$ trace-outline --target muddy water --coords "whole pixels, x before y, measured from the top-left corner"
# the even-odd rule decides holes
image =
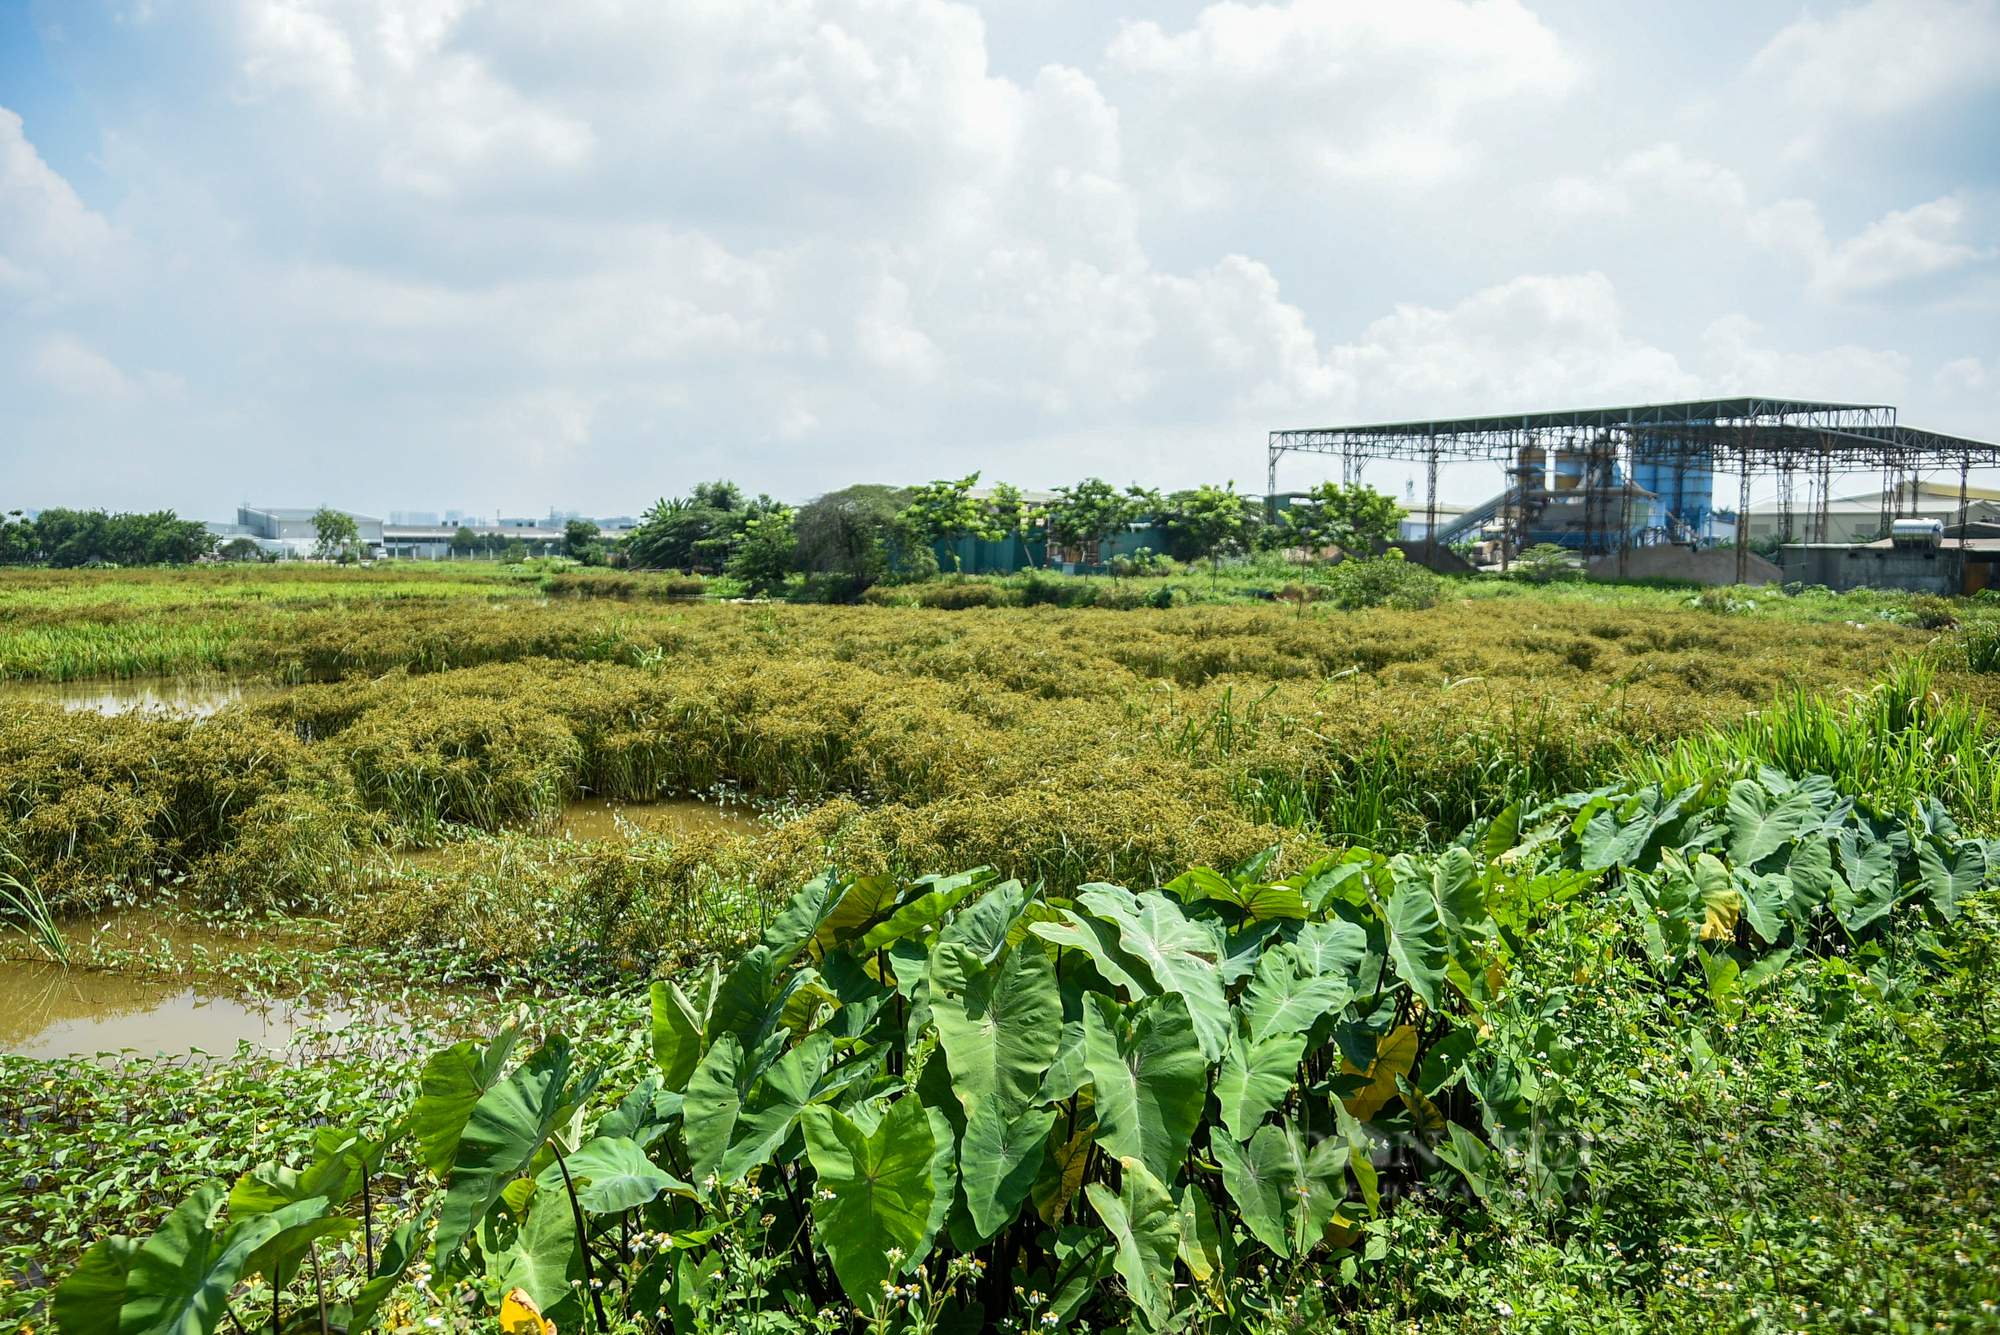
[[[756,834],[765,831],[751,808],[743,805],[728,805],[688,798],[678,798],[641,802],[628,802],[605,799],[586,799],[569,804],[559,820],[556,832],[579,841],[610,841],[627,839],[644,834],[670,834],[713,831],[735,834]]]
[[[276,684],[223,678],[133,678],[129,679],[59,682],[0,680],[0,704],[16,701],[55,703],[72,710],[86,710],[109,716],[138,710],[199,715],[210,715],[228,704],[272,697],[290,689]]]
[[[358,1019],[391,1023],[396,1017],[385,1009],[370,1013],[320,1009],[304,1010],[282,1003],[254,1007],[230,996],[212,994],[175,982],[89,969],[67,969],[51,964],[0,963],[0,1051],[43,1059],[129,1052],[135,1055],[182,1054],[195,1050],[218,1057],[234,1054],[240,1041],[273,1050],[282,1049],[303,1032],[336,1030]]]
[[[388,1023],[397,1018],[387,1011],[305,1010],[280,1002],[250,1005],[223,991],[194,987],[170,976],[84,967],[67,968],[29,959],[33,949],[18,937],[0,941],[0,951],[13,958],[0,963],[0,1051],[43,1059],[130,1051],[136,1055],[183,1054],[193,1049],[217,1056],[233,1054],[240,1040],[277,1051],[304,1032],[333,1030],[359,1019]],[[205,953],[215,955],[284,943],[289,935],[281,927],[242,930],[195,926],[140,911],[74,924],[66,931],[76,958],[92,958],[91,947],[187,957]]]

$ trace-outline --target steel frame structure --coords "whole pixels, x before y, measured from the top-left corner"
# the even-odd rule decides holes
[[[1278,461],[1289,452],[1340,456],[1343,484],[1357,484],[1366,463],[1384,460],[1422,462],[1427,466],[1427,543],[1438,543],[1437,479],[1440,462],[1501,461],[1507,480],[1502,509],[1513,496],[1516,515],[1529,497],[1516,462],[1523,447],[1565,447],[1582,453],[1585,484],[1623,456],[1627,481],[1619,501],[1625,519],[1616,548],[1621,575],[1627,572],[1630,543],[1631,480],[1639,464],[1735,472],[1739,475],[1739,532],[1747,532],[1752,475],[1777,474],[1784,536],[1790,538],[1796,475],[1808,475],[1815,540],[1827,541],[1831,474],[1880,467],[1884,474],[1883,524],[1885,531],[1901,506],[1902,479],[1955,464],[1960,477],[1959,528],[1963,546],[1970,468],[2000,464],[2000,446],[1901,426],[1894,406],[1740,397],[1545,413],[1272,431],[1267,446],[1267,496],[1276,498]],[[1748,546],[1737,543],[1737,582],[1748,581]],[[1593,503],[1585,498],[1585,546],[1590,547]]]

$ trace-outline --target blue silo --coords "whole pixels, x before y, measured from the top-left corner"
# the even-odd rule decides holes
[[[1657,456],[1647,457],[1652,451],[1644,452],[1634,466],[1634,480],[1641,488],[1656,495],[1664,515],[1660,522],[1670,529],[1673,540],[1698,539],[1707,534],[1713,513],[1713,474],[1706,462],[1694,462],[1701,456],[1693,446],[1661,441],[1663,448]]]

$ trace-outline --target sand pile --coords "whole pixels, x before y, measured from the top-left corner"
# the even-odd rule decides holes
[[[1694,550],[1675,545],[1634,547],[1630,552],[1625,577],[1635,579],[1662,578],[1715,586],[1736,584],[1737,554],[1733,549],[1713,548]],[[1751,585],[1782,584],[1785,578],[1780,566],[1753,552],[1748,555],[1747,583]],[[1594,560],[1588,567],[1589,574],[1595,578],[1614,579],[1619,577],[1619,557],[1613,554]]]

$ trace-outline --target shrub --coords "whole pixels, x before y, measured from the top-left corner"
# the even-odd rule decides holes
[[[1399,550],[1391,548],[1380,557],[1369,559],[1349,558],[1332,567],[1327,576],[1327,597],[1343,610],[1383,606],[1404,610],[1419,610],[1435,606],[1442,597],[1443,581],[1428,569],[1407,561]]]
[[[1961,636],[1968,671],[1977,674],[2000,673],[2000,625],[1987,622],[1964,627]]]
[[[1950,599],[1927,593],[1918,593],[1912,596],[1908,610],[1901,619],[1907,624],[1926,630],[1949,630],[1957,627],[1959,622]]]
[[[1580,577],[1582,573],[1570,549],[1554,543],[1542,543],[1529,548],[1516,558],[1511,572],[1515,578],[1538,584]]]

